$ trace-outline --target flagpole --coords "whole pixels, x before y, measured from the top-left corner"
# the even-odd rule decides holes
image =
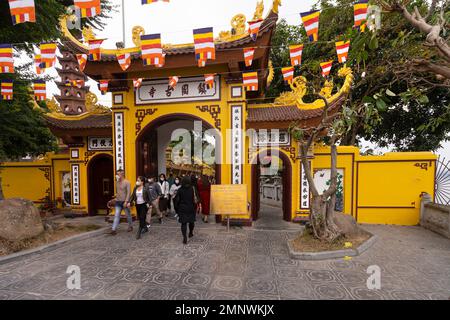
[[[125,0],[122,0],[122,19],[123,25],[122,29],[123,33],[123,41],[124,47],[126,47],[125,42],[125,8],[124,4]]]

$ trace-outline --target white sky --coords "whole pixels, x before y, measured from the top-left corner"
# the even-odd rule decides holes
[[[125,38],[126,47],[134,46],[131,39],[131,31],[134,26],[139,25],[143,27],[146,33],[161,33],[162,43],[188,43],[193,42],[192,35],[192,29],[206,27],[213,27],[215,36],[221,31],[230,30],[230,21],[235,14],[244,13],[249,21],[252,17],[256,6],[256,0],[171,0],[170,3],[160,2],[146,5],[142,5],[140,0],[124,0],[125,6]],[[97,32],[97,38],[107,38],[103,45],[104,48],[115,48],[115,43],[122,40],[122,10],[121,6],[122,0],[111,0],[113,4],[118,5],[117,12],[111,14],[111,19],[106,20],[108,26],[101,32]],[[308,11],[317,0],[282,0],[279,14],[280,18],[286,19],[289,24],[300,24],[300,12]],[[105,105],[111,106],[111,94],[102,96],[97,88],[97,82],[89,81],[90,88],[99,98],[99,102]],[[450,159],[450,142],[447,142],[437,153]],[[60,93],[53,81],[47,85],[49,98],[54,94]],[[267,15],[272,6],[273,0],[264,0],[265,9],[263,17]],[[363,145],[375,149],[377,153],[389,151],[385,149],[380,149],[370,144]],[[47,73],[53,76],[57,76],[55,69],[50,69]]]

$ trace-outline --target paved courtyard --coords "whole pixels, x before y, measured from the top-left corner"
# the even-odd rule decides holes
[[[418,227],[370,226],[364,227],[379,236],[377,243],[367,252],[346,262],[342,259],[314,262],[291,260],[288,255],[286,240],[296,235],[296,229],[273,230],[250,228],[237,228],[227,232],[222,226],[198,222],[194,236],[186,246],[182,245],[178,224],[172,220],[160,225],[152,226],[151,231],[140,240],[135,240],[135,234],[127,233],[123,223],[117,236],[102,235],[72,243],[48,252],[30,256],[0,265],[0,299],[446,299],[450,298],[450,240]],[[378,265],[381,269],[381,290],[368,290],[366,286],[367,275],[366,270],[369,265]],[[66,286],[67,275],[66,270],[69,265],[78,265],[81,269],[81,290],[69,290]]]

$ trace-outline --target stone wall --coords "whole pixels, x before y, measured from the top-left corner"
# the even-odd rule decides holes
[[[446,206],[438,204],[431,202],[431,198],[428,194],[422,195],[421,214],[420,225],[427,229],[431,230],[444,236],[450,239],[450,206]]]

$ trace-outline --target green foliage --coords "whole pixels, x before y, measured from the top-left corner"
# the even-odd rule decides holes
[[[449,109],[448,102],[450,94],[448,87],[443,87],[443,82],[432,75],[416,72],[407,68],[407,63],[413,59],[427,59],[431,61],[438,59],[434,50],[423,45],[426,36],[415,30],[399,13],[382,13],[381,29],[373,32],[367,29],[363,34],[353,28],[353,0],[339,0],[335,1],[320,1],[321,11],[319,30],[319,43],[310,43],[302,26],[290,26],[284,20],[278,24],[273,39],[271,57],[275,68],[290,65],[288,46],[294,43],[304,43],[304,47],[301,66],[296,68],[295,75],[302,75],[307,77],[312,87],[317,90],[322,86],[324,81],[320,76],[320,62],[335,60],[332,76],[340,66],[337,61],[334,41],[351,40],[348,64],[354,72],[354,83],[349,100],[343,110],[343,117],[334,124],[333,129],[343,133],[342,145],[357,145],[360,139],[364,138],[383,146],[392,144],[401,150],[435,150],[450,132]],[[275,97],[291,88],[284,84],[280,70],[276,75],[267,93],[267,97]],[[424,0],[414,0],[409,6],[419,6],[421,12],[426,12],[428,2]],[[296,137],[302,139],[303,133],[296,132]],[[340,86],[335,76],[335,85]]]

